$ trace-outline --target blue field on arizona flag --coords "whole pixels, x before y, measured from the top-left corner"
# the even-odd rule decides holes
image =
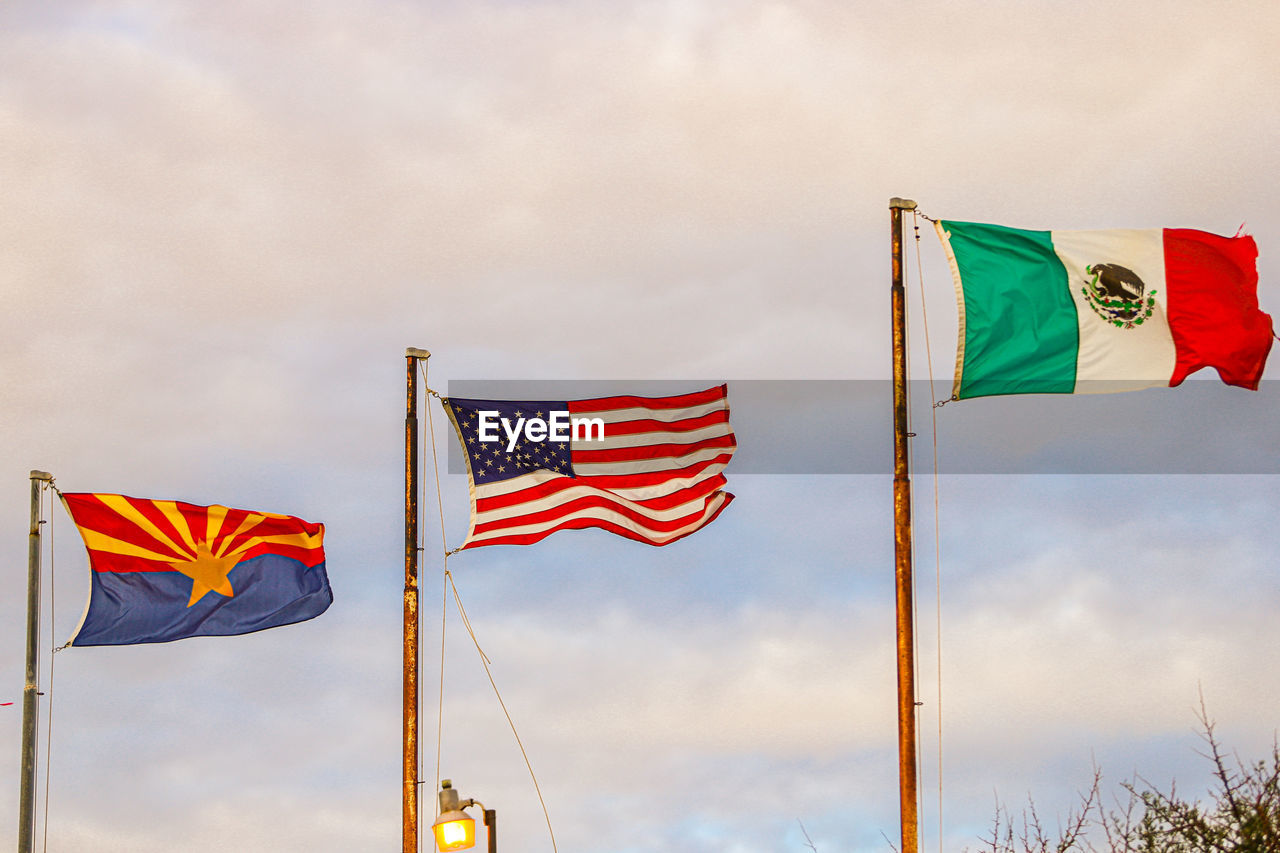
[[[324,525],[285,515],[106,494],[76,493],[61,496],[87,547],[91,571],[91,600],[70,645],[81,646],[166,642],[189,637],[242,634],[310,619],[324,612],[332,601],[323,548]]]

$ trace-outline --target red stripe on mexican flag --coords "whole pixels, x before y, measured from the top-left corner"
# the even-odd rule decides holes
[[[1273,338],[1272,318],[1258,309],[1256,268],[1257,248],[1252,236],[1230,238],[1191,229],[1164,229],[1165,281],[1169,291],[1169,326],[1178,357],[1170,385],[1179,385],[1188,375],[1204,367],[1216,367],[1223,382],[1257,390]]]
[[[1257,389],[1273,337],[1271,317],[1258,309],[1255,243],[1250,236],[1225,237],[1189,229],[1077,231],[1032,231],[985,224],[941,221],[936,226],[951,263],[961,314],[954,397],[958,398],[1017,393],[1079,393],[1177,385],[1200,368],[1214,367],[1227,384]]]

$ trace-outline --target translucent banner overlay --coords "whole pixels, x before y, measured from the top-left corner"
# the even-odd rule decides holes
[[[948,474],[1280,474],[1280,381],[1264,381],[1257,393],[1207,380],[1190,380],[1179,387],[1108,393],[990,397],[948,402],[936,409],[939,473]],[[828,474],[889,475],[892,470],[892,383],[887,380],[729,380],[728,397],[738,449],[726,473],[802,475]],[[461,380],[448,382],[448,395],[464,398],[565,401],[617,395],[666,396],[706,389],[724,380],[626,381]],[[910,382],[912,468],[917,474],[930,472],[932,464],[931,407],[950,393],[950,382]],[[449,438],[448,473],[465,475],[466,469],[456,437]]]

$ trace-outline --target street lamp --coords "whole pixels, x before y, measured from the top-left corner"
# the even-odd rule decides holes
[[[441,851],[452,851],[470,849],[475,845],[475,820],[463,810],[471,806],[479,806],[483,811],[488,840],[488,853],[496,853],[496,811],[484,808],[483,804],[473,799],[460,801],[459,794],[452,786],[451,779],[441,780],[441,789],[438,795],[439,805],[439,814],[432,827],[437,847]]]

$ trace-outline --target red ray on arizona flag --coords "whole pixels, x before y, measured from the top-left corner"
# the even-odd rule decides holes
[[[91,572],[91,594],[86,613],[70,644],[76,646],[166,642],[187,637],[243,634],[313,618],[323,612],[332,601],[323,548],[324,525],[285,515],[164,500],[139,499],[116,494],[70,493],[61,496],[88,549]]]

